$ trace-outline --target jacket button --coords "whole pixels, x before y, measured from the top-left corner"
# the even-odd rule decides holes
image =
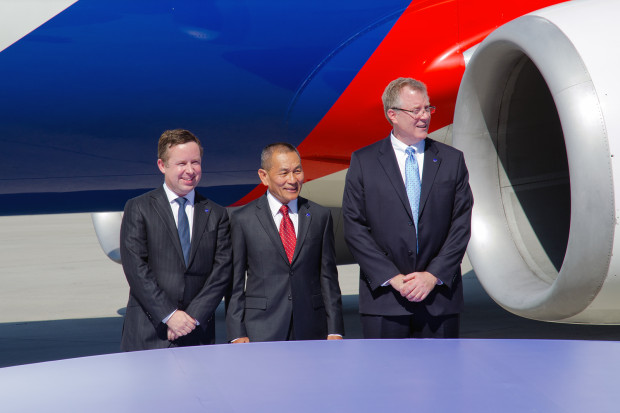
[[[288,298],[288,300],[292,300],[292,297],[289,293]]]
[[[409,226],[412,226],[413,224],[410,220],[408,223]]]
[[[413,254],[412,250],[409,250],[408,253],[409,255],[413,255]]]

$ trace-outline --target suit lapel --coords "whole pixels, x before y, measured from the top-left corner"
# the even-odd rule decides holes
[[[277,228],[270,210],[266,194],[257,200],[256,205],[256,215],[261,225],[284,260],[288,263],[289,262]]]
[[[202,236],[203,236],[210,214],[209,200],[196,192],[195,193],[194,212],[192,234],[189,264],[191,264],[198,248]]]
[[[183,262],[184,260],[182,249],[175,221],[173,216],[171,207],[163,187],[160,187],[153,195],[152,204],[156,212],[161,218],[174,246]]]
[[[297,258],[300,252],[305,239],[312,219],[312,215],[310,212],[310,206],[306,198],[299,197],[297,203],[298,201],[298,232],[295,250],[292,262]]]
[[[410,206],[405,187],[402,177],[391,142],[391,138],[389,137],[384,139],[379,149],[378,159],[388,177],[391,184],[394,188],[400,199],[403,206],[406,210],[410,218],[412,218],[411,206]]]
[[[421,215],[429,195],[439,168],[441,163],[441,159],[438,155],[438,150],[432,139],[427,138],[426,140],[422,180],[421,190],[419,211]]]

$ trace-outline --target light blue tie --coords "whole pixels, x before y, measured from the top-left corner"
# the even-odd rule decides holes
[[[191,244],[189,226],[189,221],[187,215],[185,211],[185,204],[188,200],[184,197],[180,197],[174,200],[179,204],[178,219],[178,232],[183,252],[184,258],[186,265],[188,265]]]
[[[405,165],[406,187],[407,194],[411,208],[417,237],[418,231],[418,221],[421,186],[418,163],[415,154],[415,148],[410,146],[406,150],[407,157]]]

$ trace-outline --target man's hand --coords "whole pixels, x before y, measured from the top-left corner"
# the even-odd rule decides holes
[[[237,344],[238,343],[248,343],[250,342],[249,337],[241,337],[231,341],[231,343]]]
[[[407,300],[414,302],[420,302],[424,300],[433,289],[437,283],[437,278],[432,274],[428,272],[414,272],[403,277],[404,281],[404,286],[399,290],[402,296],[407,298]]]
[[[389,280],[389,284],[400,293],[404,296],[407,294],[403,294],[403,290],[405,286],[405,283],[412,278],[413,273],[406,276],[402,274],[399,274],[395,276]],[[407,293],[409,292],[408,290]]]
[[[173,341],[174,341],[178,338],[179,338],[169,327],[167,330],[167,339],[172,342]]]
[[[167,336],[170,341],[173,341],[180,337],[184,336],[192,332],[196,327],[196,320],[183,311],[177,309],[167,322],[168,330]]]
[[[343,338],[342,336],[335,334],[331,334],[327,336],[327,340],[342,340]]]

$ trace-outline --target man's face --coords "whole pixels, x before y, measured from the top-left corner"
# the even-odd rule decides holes
[[[259,169],[258,174],[263,184],[268,187],[270,193],[283,204],[287,204],[298,197],[301,190],[304,179],[304,173],[301,165],[301,161],[296,152],[281,152],[275,151],[272,155],[269,170]]]
[[[429,106],[429,100],[427,96],[420,92],[406,86],[400,91],[398,106],[401,110],[389,110],[388,114],[392,122],[395,136],[408,145],[414,144],[426,138],[430,124],[430,114],[423,109]],[[404,110],[410,110],[420,109],[420,113],[416,116],[411,113]]]
[[[198,185],[201,177],[201,158],[199,146],[194,142],[185,143],[173,146],[167,149],[168,159],[165,163],[162,159],[158,159],[157,163],[160,170],[165,175],[165,182],[169,189],[179,196],[185,196]]]

